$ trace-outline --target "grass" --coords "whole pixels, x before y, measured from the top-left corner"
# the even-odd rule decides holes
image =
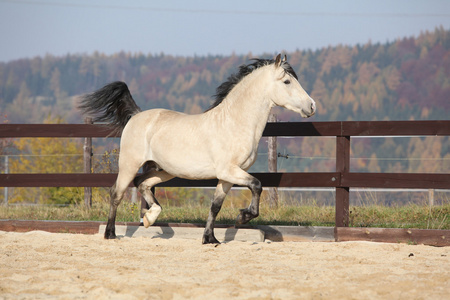
[[[388,207],[377,205],[350,206],[350,227],[414,228],[427,229],[450,229],[450,202],[442,205],[430,207],[426,205],[413,204],[397,207]],[[27,206],[13,205],[0,207],[0,219],[35,220],[101,221],[106,221],[108,216],[109,204],[102,202],[95,202],[90,210],[78,205],[63,207],[37,205],[38,206]],[[272,208],[262,203],[260,210],[260,216],[249,223],[252,225],[334,226],[334,218],[335,210],[334,206],[326,206],[318,205],[313,202],[298,206],[282,204],[277,208]],[[167,205],[163,205],[163,210],[157,221],[162,222],[189,223],[196,223],[205,224],[210,209],[206,204],[188,205],[182,207]],[[133,204],[129,202],[123,202],[119,207],[117,215],[117,221],[128,222],[138,222],[140,210],[137,204]],[[234,224],[236,217],[239,212],[238,207],[232,206],[223,207],[216,222],[218,224]]]
[[[359,207],[354,206],[350,208],[350,227],[370,227],[393,228],[408,228],[431,229],[450,229],[450,205],[448,204],[430,207],[425,205],[410,204],[405,206],[393,207],[389,207],[376,205]]]

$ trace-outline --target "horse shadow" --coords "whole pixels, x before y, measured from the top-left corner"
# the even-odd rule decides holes
[[[152,239],[155,238],[169,239],[173,238],[175,234],[174,230],[170,227],[160,227],[162,231],[162,233],[156,233],[156,235],[152,237]]]
[[[157,238],[168,239],[173,238],[175,234],[174,230],[170,227],[161,226],[160,228],[162,232],[157,232],[150,238]],[[137,231],[141,228],[142,231],[143,226],[127,226],[126,229],[125,233],[122,237],[136,237],[142,235]]]
[[[237,228],[230,227],[225,230],[225,234],[224,241],[225,243],[228,242],[235,240],[235,239],[237,232]]]

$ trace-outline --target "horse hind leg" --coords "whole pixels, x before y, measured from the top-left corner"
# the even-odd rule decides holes
[[[110,207],[108,219],[107,224],[104,235],[105,240],[106,239],[114,239],[116,238],[115,229],[115,224],[117,209],[121,202],[124,194],[124,191],[118,189],[118,186],[117,181],[113,186],[110,191]]]
[[[148,187],[142,184],[139,186],[139,190],[148,204],[150,209],[146,209],[142,211],[144,213],[143,218],[143,223],[145,228],[147,228],[154,224],[162,209],[161,206],[155,197],[152,191],[151,192],[151,187]]]
[[[135,178],[134,183],[138,188],[140,192],[143,196],[149,206],[148,210],[143,211],[144,214],[143,219],[144,227],[147,228],[154,224],[162,209],[160,205],[151,190],[152,187],[159,183],[170,180],[174,177],[168,173],[158,168],[149,169],[147,164],[147,167],[143,170],[147,172]]]
[[[119,169],[119,173],[116,182],[112,187],[110,191],[110,207],[108,219],[104,235],[104,239],[116,239],[115,228],[115,224],[117,209],[120,204],[122,200],[126,190],[135,175],[135,173],[123,171],[121,173]]]

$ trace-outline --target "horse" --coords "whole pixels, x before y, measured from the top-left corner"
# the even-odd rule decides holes
[[[150,188],[176,177],[193,180],[218,179],[202,239],[203,244],[220,244],[214,234],[215,221],[227,194],[233,185],[248,187],[253,195],[249,207],[240,210],[235,225],[245,224],[259,215],[259,205],[262,188],[261,182],[246,172],[256,160],[258,144],[268,119],[272,107],[279,106],[300,114],[304,118],[310,117],[316,113],[316,103],[300,85],[296,74],[284,55],[279,54],[273,59],[253,59],[251,63],[240,66],[238,72],[231,75],[216,89],[215,102],[203,113],[192,115],[165,109],[154,109],[143,111],[136,104],[125,82],[113,82],[92,93],[82,96],[79,106],[83,113],[94,118],[94,122],[105,122],[115,130],[122,133],[120,142],[119,169],[116,181],[110,191],[110,209],[104,239],[116,239],[115,222],[117,209],[129,185],[133,182],[143,196],[150,208],[144,212],[143,223],[146,228],[154,223],[161,211],[161,207]],[[144,171],[138,174],[142,166]]]

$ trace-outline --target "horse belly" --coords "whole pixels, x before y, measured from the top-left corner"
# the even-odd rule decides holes
[[[253,165],[256,160],[257,156],[257,151],[253,151],[255,152],[251,152],[247,159],[244,160],[243,163],[240,164],[240,166],[243,170],[247,170]]]
[[[154,153],[154,159],[160,167],[170,174],[180,178],[193,179],[211,179],[216,177],[216,174],[213,163],[206,157],[198,157],[198,155],[189,155],[184,151],[165,151],[165,154],[159,153]]]
[[[210,154],[206,141],[200,140],[193,138],[189,139],[188,137],[179,134],[168,133],[155,135],[152,139],[150,148],[152,159],[163,169],[167,172],[177,177],[191,179],[208,179],[215,178],[216,174],[214,166],[214,161]]]

